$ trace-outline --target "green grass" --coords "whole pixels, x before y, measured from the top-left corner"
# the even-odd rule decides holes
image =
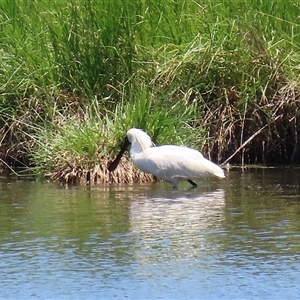
[[[29,1],[0,0],[0,131],[1,135],[0,150],[1,158],[13,165],[22,162],[43,174],[64,168],[67,164],[89,170],[102,157],[110,157],[115,154],[114,149],[131,126],[145,129],[158,144],[165,143],[185,144],[199,149],[216,161],[222,162],[259,130],[268,124],[232,161],[237,163],[244,162],[299,162],[297,155],[299,124],[299,87],[300,5],[293,0],[271,2],[260,0],[157,1],[153,0],[136,1],[132,0],[93,0],[55,1],[35,0]]]
[[[68,176],[73,172],[82,171],[75,181],[86,181],[86,171],[97,172],[97,182],[106,182],[106,178],[102,171],[106,168],[110,158],[116,155],[125,136],[127,130],[133,127],[141,128],[151,135],[155,143],[169,143],[184,144],[188,142],[198,146],[205,141],[197,138],[198,134],[189,124],[195,120],[195,105],[188,105],[184,102],[178,102],[166,111],[164,99],[154,98],[145,86],[138,96],[139,102],[134,99],[128,102],[122,101],[117,104],[114,111],[107,111],[103,115],[103,108],[96,102],[86,110],[82,110],[71,118],[67,118],[62,115],[58,115],[56,121],[42,127],[36,127],[31,136],[35,146],[27,150],[32,151],[31,162],[35,167],[31,169],[38,175],[54,177],[59,176]],[[121,171],[119,176],[125,180],[129,180]],[[185,136],[188,131],[190,136]],[[101,172],[98,170],[100,165]]]

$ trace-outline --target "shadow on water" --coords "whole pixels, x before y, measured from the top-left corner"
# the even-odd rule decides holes
[[[231,170],[224,181],[203,180],[197,189],[189,189],[189,185],[182,184],[179,191],[173,191],[168,183],[61,188],[55,185],[32,182],[0,180],[0,280],[1,284],[0,298],[12,299],[19,298],[41,299],[50,298],[65,299],[82,298],[97,299],[124,298],[161,299],[178,298],[182,299],[203,298],[242,299],[265,298],[296,298],[299,294],[300,268],[298,262],[300,254],[300,184],[298,175],[299,169],[249,169],[243,173],[239,170]]]

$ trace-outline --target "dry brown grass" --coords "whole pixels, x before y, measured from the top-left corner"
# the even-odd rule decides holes
[[[265,98],[261,98],[261,103],[252,102],[247,104],[244,111],[236,109],[236,104],[228,101],[220,102],[205,112],[202,124],[207,130],[208,134],[207,138],[208,142],[202,150],[206,153],[210,153],[213,159],[220,162],[227,162],[229,157],[232,156],[229,162],[237,164],[262,163],[276,164],[289,163],[299,163],[300,159],[298,154],[300,125],[299,119],[300,115],[300,107],[299,92],[295,84],[287,84],[279,87],[276,91],[269,99]]]
[[[99,163],[95,164],[92,168],[88,169],[80,167],[76,165],[72,166],[70,165],[60,169],[48,174],[47,177],[52,181],[58,181],[64,184],[87,184],[91,185],[102,184],[109,184],[132,183],[137,183],[150,182],[154,180],[152,175],[144,173],[138,170],[132,163],[128,157],[123,157],[117,169],[113,172],[109,172],[107,168],[108,164],[112,161],[104,157]]]

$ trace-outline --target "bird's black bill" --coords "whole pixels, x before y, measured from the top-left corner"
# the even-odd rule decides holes
[[[189,179],[187,181],[191,184],[193,188],[196,188],[198,186],[193,180]]]
[[[126,150],[128,147],[130,143],[127,137],[126,135],[126,137],[120,151],[114,161],[108,166],[108,170],[111,172],[115,170],[117,167],[123,154]]]

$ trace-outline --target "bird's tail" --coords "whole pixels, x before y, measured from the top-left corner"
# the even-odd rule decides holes
[[[215,175],[217,177],[221,178],[225,178],[225,175],[223,169],[222,169],[217,165],[210,161],[207,161],[211,164],[209,164],[210,166],[210,170],[211,174]]]
[[[215,167],[218,167],[214,173],[214,175],[220,178],[225,178],[225,175],[223,170],[218,166]]]

